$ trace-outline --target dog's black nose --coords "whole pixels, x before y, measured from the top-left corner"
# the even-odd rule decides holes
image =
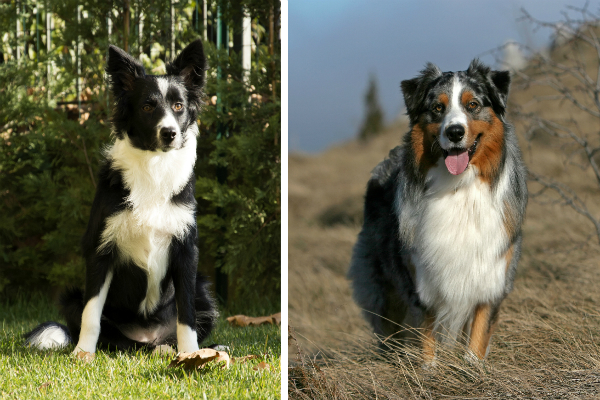
[[[462,140],[464,136],[465,132],[464,126],[456,124],[448,127],[445,131],[446,135],[450,141],[456,143]]]
[[[174,127],[164,127],[160,129],[160,134],[163,141],[166,144],[170,143],[176,137],[177,133]]]

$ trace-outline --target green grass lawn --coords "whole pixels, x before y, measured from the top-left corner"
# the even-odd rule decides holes
[[[21,399],[49,398],[66,399],[70,398],[145,399],[220,399],[235,398],[267,399],[280,398],[281,376],[280,358],[281,352],[280,327],[271,325],[240,328],[230,327],[224,319],[229,315],[223,310],[215,331],[203,344],[219,343],[230,347],[229,357],[239,357],[250,354],[260,355],[259,359],[251,360],[244,364],[232,364],[229,369],[223,369],[218,365],[212,365],[199,371],[187,372],[180,368],[167,368],[172,357],[145,353],[97,352],[95,360],[88,364],[74,359],[70,354],[74,346],[58,351],[36,351],[23,346],[22,334],[43,321],[51,320],[62,322],[53,303],[47,299],[38,296],[31,299],[0,303],[0,398]],[[261,362],[267,362],[273,369],[256,371],[252,368]]]

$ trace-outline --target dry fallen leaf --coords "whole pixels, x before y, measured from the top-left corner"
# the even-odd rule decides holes
[[[253,366],[253,370],[263,370],[265,369],[270,370],[270,365],[264,362],[261,362],[254,367]]]
[[[259,358],[259,356],[257,355],[246,355],[246,356],[234,358],[231,359],[231,363],[241,364],[246,362],[246,361]]]
[[[96,354],[83,351],[77,352],[76,359],[82,361],[86,363],[90,363],[95,359],[95,355]]]
[[[169,368],[180,366],[187,370],[198,369],[202,367],[210,361],[218,362],[225,361],[225,368],[229,368],[229,358],[228,353],[208,348],[202,349],[192,353],[179,353],[175,359],[169,364]]]
[[[217,351],[219,355],[214,361],[215,363],[224,361],[225,363],[223,366],[223,368],[229,368],[230,363],[230,359],[228,354],[225,352],[221,351]]]
[[[281,313],[277,313],[269,316],[257,317],[251,317],[243,315],[237,315],[227,318],[227,320],[231,325],[240,327],[261,325],[264,324],[275,324],[279,325],[281,322]]]
[[[155,347],[152,353],[154,354],[163,355],[176,355],[176,351],[169,345],[164,344],[166,345],[162,345]]]
[[[51,382],[46,382],[42,384],[38,389],[39,390],[44,390],[53,383]]]
[[[281,312],[278,313],[274,314],[271,315],[271,316],[276,324],[279,325],[281,324]]]

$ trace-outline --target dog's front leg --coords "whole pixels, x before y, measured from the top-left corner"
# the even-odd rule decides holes
[[[95,353],[97,343],[100,332],[100,327],[102,312],[113,275],[111,270],[105,270],[103,279],[98,280],[99,270],[88,267],[86,270],[86,287],[84,301],[85,305],[82,315],[81,328],[78,342],[73,353],[76,354],[82,351],[91,353]],[[97,285],[100,281],[100,286]]]
[[[173,240],[170,255],[170,266],[172,273],[177,311],[177,341],[178,351],[189,353],[199,350],[197,339],[195,302],[196,280],[198,257],[198,250],[193,240],[196,236],[196,232],[194,228],[187,236],[183,242],[177,240]]]
[[[423,367],[427,369],[435,366],[436,339],[434,330],[435,316],[432,312],[426,310],[423,324],[422,351],[423,362]]]
[[[469,344],[469,354],[483,360],[487,355],[489,351],[489,347],[490,339],[495,327],[497,321],[498,309],[500,307],[489,304],[479,304],[475,310],[471,326]]]

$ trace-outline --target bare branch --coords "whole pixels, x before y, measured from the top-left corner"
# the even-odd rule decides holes
[[[553,33],[554,39],[548,52],[536,52],[525,46],[519,46],[522,51],[526,51],[530,54],[528,66],[522,70],[513,72],[514,79],[519,88],[532,91],[528,99],[523,101],[520,108],[513,112],[525,125],[525,138],[531,142],[537,132],[543,132],[563,156],[565,170],[575,167],[579,170],[592,169],[594,176],[592,183],[600,189],[600,97],[600,16],[589,10],[589,1],[582,7],[567,7],[559,22],[549,22],[538,20],[523,9],[520,20],[530,23],[534,31],[542,29],[550,29]],[[566,184],[546,176],[531,171],[529,179],[541,185],[541,189],[531,195],[534,198],[543,199],[548,202],[566,205],[590,221],[594,226],[600,242],[600,216],[596,217],[593,213],[594,207],[584,201],[581,193]],[[492,51],[501,52],[504,48],[500,47]]]
[[[590,212],[583,201],[582,201],[572,189],[561,183],[546,177],[544,177],[535,173],[529,172],[529,179],[542,185],[543,189],[537,193],[533,193],[531,197],[536,197],[543,193],[548,189],[550,189],[557,193],[563,200],[563,204],[569,206],[578,213],[588,219],[595,227],[598,237],[600,243],[600,220],[595,218]]]

